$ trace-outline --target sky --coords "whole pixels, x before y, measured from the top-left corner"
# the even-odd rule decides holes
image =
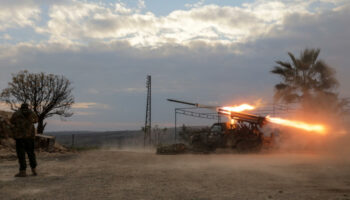
[[[73,82],[75,101],[73,108],[74,115],[64,120],[55,117],[48,120],[47,131],[84,130],[101,131],[138,129],[144,124],[146,97],[146,75],[152,75],[152,122],[162,127],[173,126],[175,105],[166,101],[167,97],[212,105],[235,105],[244,102],[254,102],[260,99],[264,102],[272,102],[274,85],[281,80],[270,72],[277,60],[288,61],[288,51],[298,56],[304,48],[321,48],[320,58],[337,70],[337,77],[340,83],[338,90],[341,97],[350,97],[349,85],[350,64],[350,0],[285,0],[281,1],[265,0],[234,1],[224,0],[178,0],[174,1],[154,0],[73,0],[1,0],[0,8],[0,89],[5,89],[13,74],[25,69],[32,73],[42,72],[63,75]],[[0,101],[0,108],[7,109]]]

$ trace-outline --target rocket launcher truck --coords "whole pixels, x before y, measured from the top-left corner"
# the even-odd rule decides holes
[[[209,129],[193,130],[184,128],[179,134],[186,144],[181,143],[165,146],[160,146],[156,149],[158,154],[173,154],[191,152],[199,152],[208,153],[213,152],[219,148],[222,149],[231,149],[240,153],[251,152],[258,152],[263,149],[269,148],[273,145],[274,137],[272,133],[269,137],[265,136],[261,129],[267,122],[266,117],[259,116],[240,112],[229,111],[229,112],[221,107],[204,105],[171,99],[168,99],[168,101],[194,106],[200,108],[215,109],[219,114],[227,116],[230,120],[226,123],[214,123]]]

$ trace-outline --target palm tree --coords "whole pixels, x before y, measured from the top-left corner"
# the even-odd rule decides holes
[[[312,98],[321,95],[332,96],[334,97],[338,95],[332,91],[338,86],[338,82],[335,76],[335,70],[327,65],[326,63],[321,60],[317,60],[321,49],[306,49],[300,54],[300,58],[296,58],[293,54],[289,52],[288,54],[292,62],[275,61],[279,65],[274,67],[271,73],[279,75],[282,79],[280,83],[275,85],[275,100],[285,102],[283,103],[303,102]]]
[[[323,61],[318,59],[320,49],[306,49],[301,52],[299,59],[289,52],[288,54],[292,62],[275,61],[279,65],[274,67],[271,73],[279,75],[282,79],[282,81],[275,85],[275,102],[292,103],[301,103],[302,107],[308,111],[312,111],[316,113],[323,112],[338,114],[345,114],[345,107],[349,105],[349,100],[345,99],[340,99],[335,91],[339,84],[335,76],[335,70]]]

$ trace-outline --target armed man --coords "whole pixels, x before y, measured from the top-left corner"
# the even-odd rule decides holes
[[[27,169],[25,154],[27,153],[32,173],[35,177],[37,175],[36,168],[37,164],[34,149],[35,130],[34,123],[37,123],[37,116],[33,111],[29,109],[29,105],[27,103],[23,103],[20,108],[20,109],[15,112],[11,117],[10,121],[13,126],[13,137],[16,141],[16,151],[18,159],[19,165],[19,173],[14,176],[17,177],[27,177],[26,171],[26,167]]]

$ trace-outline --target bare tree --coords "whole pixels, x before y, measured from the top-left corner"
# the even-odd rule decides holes
[[[41,73],[30,73],[27,71],[21,71],[18,73],[12,75],[12,82],[8,82],[8,87],[3,90],[0,96],[1,99],[11,106],[11,110],[17,110],[21,104],[25,102],[29,104],[38,117],[38,122],[37,133],[43,134],[46,124],[44,121],[47,118],[57,115],[61,117],[69,117],[74,114],[70,111],[71,107],[74,102],[74,98],[72,92],[71,82],[63,76]]]

